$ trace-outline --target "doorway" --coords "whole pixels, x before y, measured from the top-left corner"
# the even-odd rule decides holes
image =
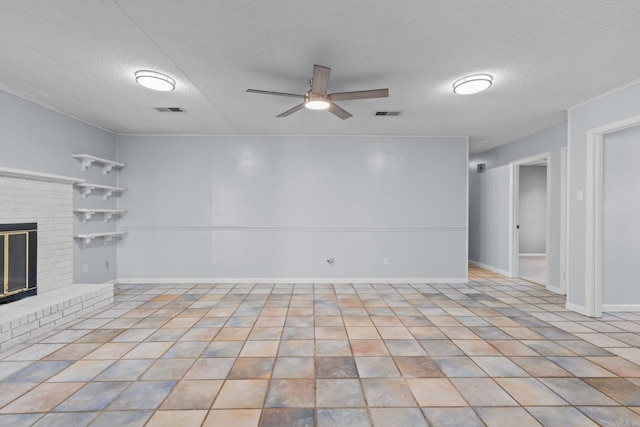
[[[586,256],[585,263],[585,314],[594,317],[601,317],[603,311],[640,311],[640,293],[637,288],[635,265],[640,249],[635,237],[640,229],[640,223],[637,219],[639,189],[637,187],[638,175],[635,163],[638,153],[637,141],[640,136],[640,116],[636,116],[587,131],[585,206],[586,210],[585,221],[586,226],[585,239]]]
[[[511,228],[510,273],[511,277],[524,279],[544,286],[548,285],[549,198],[549,152],[529,157],[512,162],[511,167],[512,200],[511,207]]]

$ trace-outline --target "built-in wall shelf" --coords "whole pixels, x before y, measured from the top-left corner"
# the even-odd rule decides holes
[[[115,231],[113,232],[107,232],[91,233],[74,235],[74,238],[81,239],[84,245],[88,245],[91,241],[97,238],[101,238],[104,239],[105,244],[114,239],[127,233],[123,231]]]
[[[105,200],[114,194],[123,192],[126,189],[119,187],[110,186],[88,183],[87,182],[75,184],[77,188],[78,187],[82,188],[82,196],[86,197],[91,194],[93,190],[104,191],[103,199]]]
[[[81,170],[85,171],[93,164],[100,165],[103,169],[103,175],[105,175],[113,170],[114,168],[119,169],[125,167],[125,164],[118,162],[102,158],[87,154],[72,154],[72,157],[77,159],[81,161]]]
[[[85,214],[83,216],[83,223],[86,223],[93,215],[98,214],[102,214],[104,223],[106,222],[114,216],[114,215],[123,214],[125,211],[121,209],[103,209],[85,208],[80,209],[75,209],[74,212]]]

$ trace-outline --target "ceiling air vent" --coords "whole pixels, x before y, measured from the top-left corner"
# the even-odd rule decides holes
[[[156,110],[160,112],[166,112],[179,113],[183,113],[187,111],[180,107],[155,107]]]
[[[374,114],[377,116],[399,116],[401,112],[397,111],[379,111]]]

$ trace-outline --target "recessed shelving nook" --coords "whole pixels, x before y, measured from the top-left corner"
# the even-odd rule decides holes
[[[106,175],[114,169],[122,169],[126,164],[87,154],[72,154],[72,157],[81,161],[81,171],[86,171],[93,165],[102,166],[102,175]],[[94,192],[102,193],[103,201],[112,196],[123,192],[127,189],[121,187],[85,182],[80,182],[74,185],[81,190],[82,197],[86,198]],[[89,208],[76,208],[73,212],[81,214],[82,222],[86,223],[95,215],[101,215],[104,223],[115,216],[123,214],[125,210],[119,209],[91,207]],[[101,239],[105,244],[122,236],[127,233],[123,231],[105,231],[103,232],[83,233],[75,234],[74,238],[79,239],[84,247],[90,244],[93,240]]]
[[[75,209],[74,212],[83,214],[83,223],[86,223],[90,218],[96,214],[102,214],[103,218],[103,222],[106,222],[114,216],[121,214],[125,212],[125,210],[119,209],[103,209],[85,208],[80,209]]]
[[[116,193],[120,193],[125,191],[125,189],[121,187],[110,186],[90,183],[83,183],[76,184],[76,186],[82,188],[82,196],[85,197],[89,196],[94,190],[102,191],[104,194],[102,199],[106,200],[111,196]]]
[[[119,169],[125,167],[125,164],[118,162],[102,158],[87,154],[72,154],[72,157],[77,159],[81,161],[81,170],[86,171],[91,165],[95,164],[101,166],[103,169],[103,175],[106,175],[114,169]]]

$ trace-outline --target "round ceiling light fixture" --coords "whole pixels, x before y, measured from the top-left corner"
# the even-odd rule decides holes
[[[473,94],[481,92],[487,89],[492,85],[493,77],[488,74],[477,74],[462,78],[456,81],[453,85],[453,89],[456,94]]]
[[[168,76],[158,72],[147,70],[140,70],[135,73],[135,78],[137,83],[149,89],[166,92],[174,90],[176,84],[175,80]]]
[[[316,94],[312,93],[308,93],[305,98],[305,107],[310,109],[317,110],[328,109],[330,105],[326,97]]]

